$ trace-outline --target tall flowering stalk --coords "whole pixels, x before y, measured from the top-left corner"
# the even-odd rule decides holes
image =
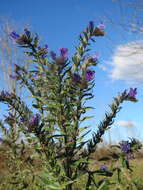
[[[128,91],[128,94],[126,90],[118,96],[119,97],[114,98],[114,102],[110,105],[111,111],[110,113],[106,113],[105,116],[104,120],[98,125],[98,129],[96,133],[93,134],[93,136],[92,140],[89,141],[88,146],[89,154],[93,152],[94,151],[95,151],[96,146],[101,140],[101,138],[105,132],[114,122],[114,118],[115,118],[117,113],[121,110],[121,106],[120,105],[125,101],[131,101],[136,102],[137,100],[135,96],[136,96],[136,88],[134,89],[131,88],[129,92]],[[134,91],[132,94],[133,89]]]
[[[19,115],[16,119],[21,131],[26,135],[28,141],[33,142],[35,150],[41,155],[43,155],[47,163],[46,166],[49,172],[52,172],[63,189],[72,190],[75,182],[82,175],[88,174],[86,189],[89,189],[93,179],[94,172],[91,172],[89,168],[89,161],[91,153],[95,150],[97,145],[100,141],[105,132],[113,122],[116,115],[121,109],[120,104],[124,101],[137,101],[135,96],[136,94],[136,89],[131,89],[128,94],[126,90],[115,99],[111,106],[111,113],[105,115],[105,119],[99,125],[98,132],[94,133],[92,139],[85,141],[84,138],[90,131],[90,130],[84,134],[79,131],[84,131],[87,127],[80,128],[80,124],[87,119],[92,118],[83,115],[88,110],[93,108],[89,106],[85,106],[86,101],[91,99],[94,97],[92,90],[95,84],[94,82],[95,72],[90,66],[96,66],[98,61],[96,56],[86,56],[87,49],[90,40],[95,41],[94,37],[104,36],[104,24],[96,26],[91,21],[86,29],[79,38],[80,42],[76,49],[77,50],[73,56],[71,62],[68,58],[68,48],[59,48],[60,55],[59,56],[54,52],[49,50],[48,46],[40,47],[39,44],[39,39],[37,35],[33,35],[28,29],[24,29],[24,34],[20,35],[13,31],[10,36],[19,46],[26,49],[25,52],[31,58],[31,62],[35,64],[28,70],[15,64],[15,74],[17,79],[21,85],[28,89],[34,99],[32,105],[37,111],[35,115],[20,98],[15,95],[3,91],[0,96],[0,101],[12,106]]]

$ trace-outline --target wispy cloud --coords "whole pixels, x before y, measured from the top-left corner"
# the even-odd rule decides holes
[[[121,121],[117,121],[116,124],[116,125],[124,127],[135,127],[137,124],[133,121],[125,121],[119,120]]]
[[[143,84],[143,41],[136,41],[138,42],[133,42],[118,46],[112,58],[112,62],[110,63],[112,66],[110,77],[114,80],[124,80],[124,81],[129,83],[130,82],[136,84]]]

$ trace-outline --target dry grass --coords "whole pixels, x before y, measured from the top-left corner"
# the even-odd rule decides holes
[[[141,151],[135,154],[135,159],[130,161],[131,165],[133,166],[132,168],[134,172],[131,175],[132,178],[137,180],[139,179],[143,179],[143,169],[142,171],[143,165],[143,151]],[[109,147],[100,147],[96,152],[92,154],[92,158],[93,160],[90,166],[90,169],[95,170],[95,169],[99,169],[101,164],[105,163],[103,161],[99,162],[99,160],[100,158],[110,156],[111,148]],[[10,162],[8,154],[7,155],[6,151],[0,151],[0,181],[4,180],[4,177],[8,176],[10,171],[9,168],[8,163]],[[75,190],[84,189],[84,181],[86,180],[86,176],[85,176],[81,178],[78,183],[74,185]],[[25,161],[27,160],[32,153],[32,149],[31,151],[28,147],[27,150],[23,158],[23,163],[27,163]],[[111,161],[106,161],[106,164],[110,167],[112,163]],[[33,171],[39,171],[43,168],[39,167],[35,167],[35,170]],[[39,163],[40,165],[41,160],[37,160],[33,163]],[[141,188],[137,188],[140,190],[142,190],[143,188],[143,184],[140,184]],[[8,148],[3,146],[5,145],[1,145],[0,148],[6,149]],[[27,164],[22,164],[23,169],[25,169],[26,165]],[[100,179],[103,177],[97,176],[96,175],[96,179]],[[116,177],[115,174],[112,178],[113,179],[117,178]],[[3,190],[1,187],[0,188],[0,190]],[[115,164],[117,164],[118,163],[113,163]]]

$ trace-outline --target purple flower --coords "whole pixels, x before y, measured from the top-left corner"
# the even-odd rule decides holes
[[[100,166],[100,170],[103,171],[107,171],[108,169],[108,168],[106,164],[104,164]]]
[[[21,122],[25,122],[27,120],[23,117],[21,117],[20,120]]]
[[[127,89],[125,89],[123,93],[125,95],[127,95]]]
[[[46,43],[45,45],[45,49],[47,50],[48,49],[48,45]]]
[[[99,55],[95,55],[89,58],[90,63],[91,62],[97,62],[99,57]]]
[[[80,33],[79,38],[80,39],[82,39],[82,35]]]
[[[89,56],[91,55],[88,54],[84,55],[82,60],[85,61],[86,61],[91,57]]]
[[[10,97],[11,95],[9,92],[2,90],[0,96],[4,97],[2,98]]]
[[[34,125],[38,126],[37,125],[39,124],[40,116],[39,114],[35,114],[37,115],[32,117],[29,119],[29,124]]]
[[[52,59],[55,60],[56,58],[56,53],[53,51],[51,51],[50,54]]]
[[[38,50],[44,49],[45,50],[49,49],[48,48],[48,46],[49,45],[45,44],[44,48],[41,48],[41,46],[38,46]]]
[[[102,31],[106,30],[105,29],[105,25],[103,23],[99,23],[101,24],[97,25],[98,26],[96,27]]]
[[[97,62],[99,58],[99,54],[97,52],[93,57],[92,55],[93,62]]]
[[[10,36],[13,40],[17,41],[15,40],[19,40],[17,39],[21,36],[18,34],[14,31],[13,30],[10,34]]]
[[[128,97],[135,98],[135,97],[137,93],[137,88],[132,89],[134,88],[130,88],[130,90],[128,94],[127,95]]]
[[[68,49],[66,48],[60,48],[60,53],[61,55],[60,56],[64,59],[66,59],[68,55]]]
[[[99,54],[97,53],[96,52],[94,56],[89,56],[91,55],[87,54],[83,57],[83,61],[96,62],[97,62],[99,58]]]
[[[131,147],[129,142],[127,141],[122,141],[121,146],[121,152],[128,153],[130,151]]]
[[[94,27],[94,22],[92,21],[89,22],[89,27],[93,29]]]
[[[81,78],[79,74],[75,73],[72,75],[73,80],[76,82],[80,82]]]
[[[85,76],[86,80],[91,81],[89,80],[93,80],[95,75],[95,71],[91,70],[86,70],[86,75]]]
[[[26,28],[25,27],[24,31],[27,37],[30,38],[31,34],[31,32]]]
[[[99,59],[95,56],[93,57],[91,57],[90,61],[93,62],[97,62],[98,60]]]

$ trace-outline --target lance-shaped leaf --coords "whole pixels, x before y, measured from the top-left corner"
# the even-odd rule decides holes
[[[82,118],[78,121],[82,122],[86,120],[86,119],[90,119],[94,117],[95,116],[86,116]]]

